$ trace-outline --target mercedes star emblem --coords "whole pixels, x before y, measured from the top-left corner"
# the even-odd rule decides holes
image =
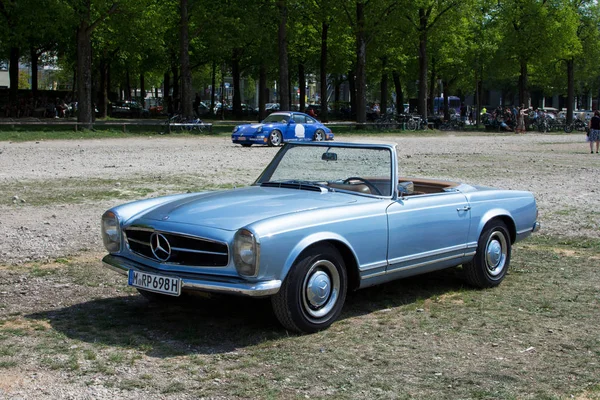
[[[152,252],[157,259],[162,262],[166,261],[170,258],[171,254],[171,247],[166,237],[162,234],[154,232],[151,236],[150,241],[150,245]]]

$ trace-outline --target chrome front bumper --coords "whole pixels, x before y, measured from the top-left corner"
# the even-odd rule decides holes
[[[533,232],[538,232],[540,230],[541,226],[540,222],[537,222],[537,220],[534,224],[532,231]]]
[[[127,275],[129,270],[141,271],[156,274],[181,278],[182,282],[182,290],[218,293],[256,297],[264,297],[272,295],[279,291],[282,282],[279,280],[274,280],[259,282],[253,282],[235,281],[210,277],[193,277],[188,274],[175,274],[171,272],[159,271],[125,258],[109,254],[104,257],[102,261],[105,266],[122,274]]]

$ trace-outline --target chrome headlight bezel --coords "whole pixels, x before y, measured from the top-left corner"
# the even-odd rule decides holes
[[[234,133],[238,132],[240,127],[238,126],[234,127],[234,128],[232,132],[233,133]]]
[[[233,244],[233,259],[236,270],[242,277],[256,277],[259,271],[260,253],[260,242],[257,236],[248,229],[242,228],[235,233]]]
[[[121,248],[121,237],[122,235],[120,223],[118,215],[112,211],[108,211],[103,214],[101,222],[101,228],[103,243],[106,249],[110,253],[116,253],[120,252]]]
[[[263,130],[263,126],[259,126],[256,131],[256,133],[261,133]]]

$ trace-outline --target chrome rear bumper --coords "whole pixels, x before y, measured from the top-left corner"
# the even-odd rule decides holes
[[[102,260],[104,266],[127,276],[129,269],[133,270],[168,276],[181,278],[182,282],[182,290],[218,293],[256,297],[263,297],[272,295],[278,292],[281,286],[281,280],[274,280],[259,282],[250,282],[227,280],[224,278],[204,277],[200,278],[196,277],[192,277],[188,274],[183,275],[170,272],[159,271],[125,258],[108,254]]]

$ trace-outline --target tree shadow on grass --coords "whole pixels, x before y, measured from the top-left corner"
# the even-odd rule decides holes
[[[163,303],[150,302],[138,295],[94,300],[59,309],[30,314],[26,318],[48,321],[55,330],[72,339],[88,342],[139,350],[156,357],[170,357],[189,354],[208,354],[225,353],[290,335],[278,322],[273,314],[270,299],[256,299],[228,296],[216,296],[209,298],[189,296]],[[348,319],[383,309],[414,303],[418,301],[462,288],[464,283],[453,269],[405,279],[350,293],[340,319]]]

